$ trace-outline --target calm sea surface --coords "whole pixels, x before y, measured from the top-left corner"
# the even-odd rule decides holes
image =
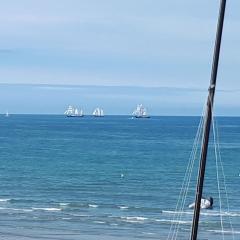
[[[174,216],[174,212],[183,179],[199,121],[199,117],[155,117],[148,119],[132,119],[126,116],[107,116],[103,118],[86,117],[82,118],[67,118],[63,116],[25,115],[12,115],[8,117],[0,116],[0,239],[7,239],[133,239],[166,239]],[[218,118],[221,151],[228,190],[230,210],[227,209],[226,200],[223,196],[223,217],[226,240],[231,239],[229,219],[231,219],[235,234],[235,239],[240,239],[240,118]],[[219,202],[216,179],[215,163],[212,152],[213,148],[211,144],[206,172],[204,195],[214,197],[214,208],[210,210],[203,210],[200,221],[199,239],[221,239],[220,228]],[[192,212],[187,206],[194,200],[195,182],[191,182],[179,229],[179,239],[188,239],[191,224]],[[197,180],[195,169],[193,181]]]

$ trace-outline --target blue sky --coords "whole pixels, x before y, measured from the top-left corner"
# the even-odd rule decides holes
[[[185,115],[197,114],[202,107],[206,95],[205,91],[208,87],[218,12],[219,0],[206,0],[198,1],[186,0],[182,1],[174,0],[165,1],[157,0],[123,0],[119,1],[109,0],[64,0],[58,1],[50,0],[10,0],[1,3],[0,14],[0,73],[1,95],[0,112],[4,112],[7,107],[10,112],[41,113],[60,112],[69,104],[83,105],[90,110],[94,105],[103,105],[110,114],[116,113],[116,103],[121,114],[126,113],[137,103],[141,102],[148,106],[152,114]],[[240,0],[232,0],[227,3],[227,8],[219,73],[218,86],[219,91],[216,97],[216,111],[223,115],[239,115],[240,99],[239,94],[240,86],[238,70],[240,65]],[[36,84],[35,87],[26,84]],[[83,87],[68,87],[79,85]],[[28,91],[34,91],[34,96]],[[42,87],[38,84],[47,84]]]

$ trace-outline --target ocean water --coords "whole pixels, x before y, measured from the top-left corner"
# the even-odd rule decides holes
[[[86,117],[82,118],[67,118],[63,116],[37,115],[12,115],[8,118],[0,116],[0,239],[7,239],[110,239],[166,239],[173,220],[176,205],[199,121],[199,117],[153,117],[149,119],[132,119],[126,116],[107,116],[103,118]],[[240,239],[240,159],[240,118],[218,118],[221,151],[227,185],[230,209],[227,209],[226,200],[223,196],[223,212],[222,217],[224,221],[225,239],[231,239],[229,218],[235,231],[235,239]],[[211,144],[207,168],[204,195],[214,197],[214,208],[210,210],[203,210],[200,218],[199,239],[221,239],[221,232],[215,165]],[[196,170],[194,170],[193,180],[190,184],[190,189],[179,226],[179,239],[188,239],[191,225],[192,211],[187,205],[194,201]]]

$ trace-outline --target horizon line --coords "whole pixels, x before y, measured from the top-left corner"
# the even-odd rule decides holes
[[[9,116],[14,115],[37,115],[54,116],[62,116],[67,117],[63,114],[59,113],[9,113]],[[152,114],[154,115],[149,115],[151,119],[151,117],[203,117],[200,115],[158,115]],[[104,117],[108,117],[115,116],[115,117],[120,116],[132,117],[132,115],[130,114],[105,114]],[[228,118],[235,117],[240,117],[240,115],[218,115],[218,114],[214,116],[217,117],[224,117]],[[93,117],[92,114],[86,114],[82,117],[77,117],[77,119],[87,117]],[[0,115],[6,115],[6,113],[0,113]]]
[[[178,90],[193,91],[208,92],[208,86],[205,87],[207,88],[193,87],[183,87],[175,86],[177,87],[171,86],[154,86],[134,85],[97,85],[69,84],[63,84],[59,83],[55,84],[37,83],[6,83],[2,82],[4,83],[0,83],[0,86],[16,86],[23,87],[21,86],[37,87],[48,88],[46,87],[65,88],[91,88],[132,88],[155,89]],[[217,91],[222,92],[239,92],[240,90],[240,89],[217,89]]]

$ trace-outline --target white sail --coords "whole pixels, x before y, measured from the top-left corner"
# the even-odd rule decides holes
[[[72,107],[70,104],[68,108],[65,112],[63,113],[69,117],[82,117],[83,115],[83,111],[82,109],[78,110],[79,109]]]
[[[96,108],[93,112],[93,115],[96,116],[97,114],[97,110]]]
[[[74,109],[70,104],[67,110],[66,110],[64,114],[69,116],[73,114],[74,114]]]
[[[102,109],[98,107],[99,108],[96,108],[93,112],[93,116],[98,117],[103,117],[104,115],[103,109]]]
[[[146,118],[150,117],[148,116],[146,108],[141,104],[139,104],[140,105],[137,105],[136,109],[133,111],[132,115],[137,118]]]

